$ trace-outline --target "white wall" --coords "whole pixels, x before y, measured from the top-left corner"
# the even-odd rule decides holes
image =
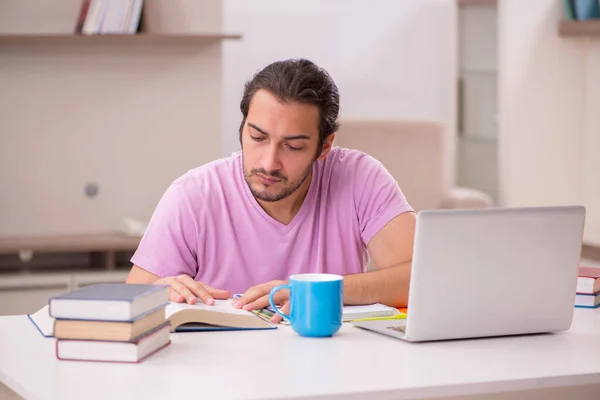
[[[444,122],[448,125],[447,186],[454,182],[454,168],[456,81],[456,7],[453,1],[443,0],[402,1],[394,0],[365,1],[361,0],[309,0],[298,2],[275,0],[224,0],[224,27],[226,31],[240,32],[245,36],[241,42],[224,43],[223,148],[225,156],[239,149],[238,128],[241,121],[239,106],[244,84],[258,70],[273,61],[286,58],[307,57],[328,70],[340,88],[343,117],[361,118],[429,118]]]
[[[598,38],[564,37],[558,36],[557,23],[563,16],[562,2],[553,0],[528,0],[526,6],[522,0],[504,0],[499,3],[499,70],[500,74],[499,101],[500,116],[499,125],[499,155],[502,204],[509,206],[584,204],[587,208],[585,240],[589,243],[600,244],[600,112],[600,94],[600,42]]]
[[[217,42],[203,44],[139,45],[131,42],[121,43],[117,40],[107,44],[82,41],[57,40],[53,43],[0,43],[0,235],[31,235],[113,231],[121,228],[124,216],[148,221],[158,201],[171,181],[189,169],[219,157],[221,152],[221,43]],[[72,33],[81,0],[3,0],[0,5],[0,33]],[[100,187],[98,196],[88,199],[84,194],[84,184],[95,181]],[[216,21],[221,21],[221,9],[214,0],[210,7],[203,7],[204,16],[211,14]]]
[[[219,44],[199,48],[186,46],[160,47],[112,46],[63,43],[59,46],[31,44],[3,45],[0,54],[0,133],[0,235],[71,233],[118,229],[122,216],[147,220],[169,181],[187,169],[238,149],[239,104],[244,82],[258,70],[274,60],[292,57],[308,57],[329,70],[340,88],[344,118],[432,118],[448,125],[447,187],[454,182],[456,74],[456,4],[448,0],[394,1],[333,0],[329,1],[224,0],[224,31],[243,34],[242,41],[224,42],[224,64],[221,70]],[[80,4],[79,0],[3,0],[0,15],[0,32],[71,33]],[[100,184],[99,197],[86,199],[82,189],[88,180]],[[214,89],[224,87],[223,95]]]

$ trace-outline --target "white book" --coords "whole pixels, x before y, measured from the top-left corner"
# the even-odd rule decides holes
[[[365,318],[387,317],[396,315],[401,314],[399,310],[393,307],[388,306],[378,303],[367,305],[345,306],[343,308],[343,321],[345,322]]]
[[[170,326],[166,323],[160,327],[148,333],[134,342],[116,341],[86,340],[69,340],[59,339],[56,343],[56,355],[58,359],[63,360],[95,361],[122,362],[135,363],[140,362],[157,351],[170,344]]]

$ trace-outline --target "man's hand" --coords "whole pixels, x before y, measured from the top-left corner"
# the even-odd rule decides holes
[[[276,280],[265,283],[254,286],[247,290],[240,299],[236,300],[233,304],[235,308],[242,308],[249,311],[262,309],[270,306],[269,299],[269,295],[272,288],[276,286],[288,283],[287,281]],[[281,306],[280,311],[286,314],[289,314],[289,290],[278,290],[274,296],[274,300],[275,304]],[[271,318],[271,322],[278,324],[283,318],[277,313]]]
[[[214,299],[220,299],[224,300],[230,298],[230,294],[228,291],[214,288],[208,285],[195,281],[189,276],[184,274],[179,276],[162,278],[155,281],[152,283],[159,285],[169,285],[169,300],[175,302],[180,303],[185,301],[189,304],[194,304],[199,297],[206,305],[214,305]]]

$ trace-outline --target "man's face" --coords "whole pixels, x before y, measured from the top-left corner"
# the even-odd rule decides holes
[[[257,199],[267,202],[276,202],[289,196],[299,189],[309,176],[317,151],[319,140],[319,112],[316,106],[293,102],[282,103],[267,91],[260,90],[252,97],[247,118],[243,128],[241,140],[243,156],[243,164],[245,179],[252,193]]]

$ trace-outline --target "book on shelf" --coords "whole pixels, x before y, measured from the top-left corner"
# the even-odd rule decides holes
[[[574,21],[593,20],[600,20],[600,0],[562,0],[564,13],[566,20]]]
[[[143,5],[143,0],[82,0],[75,28],[76,33],[89,35],[94,34],[135,34],[139,29]]]

